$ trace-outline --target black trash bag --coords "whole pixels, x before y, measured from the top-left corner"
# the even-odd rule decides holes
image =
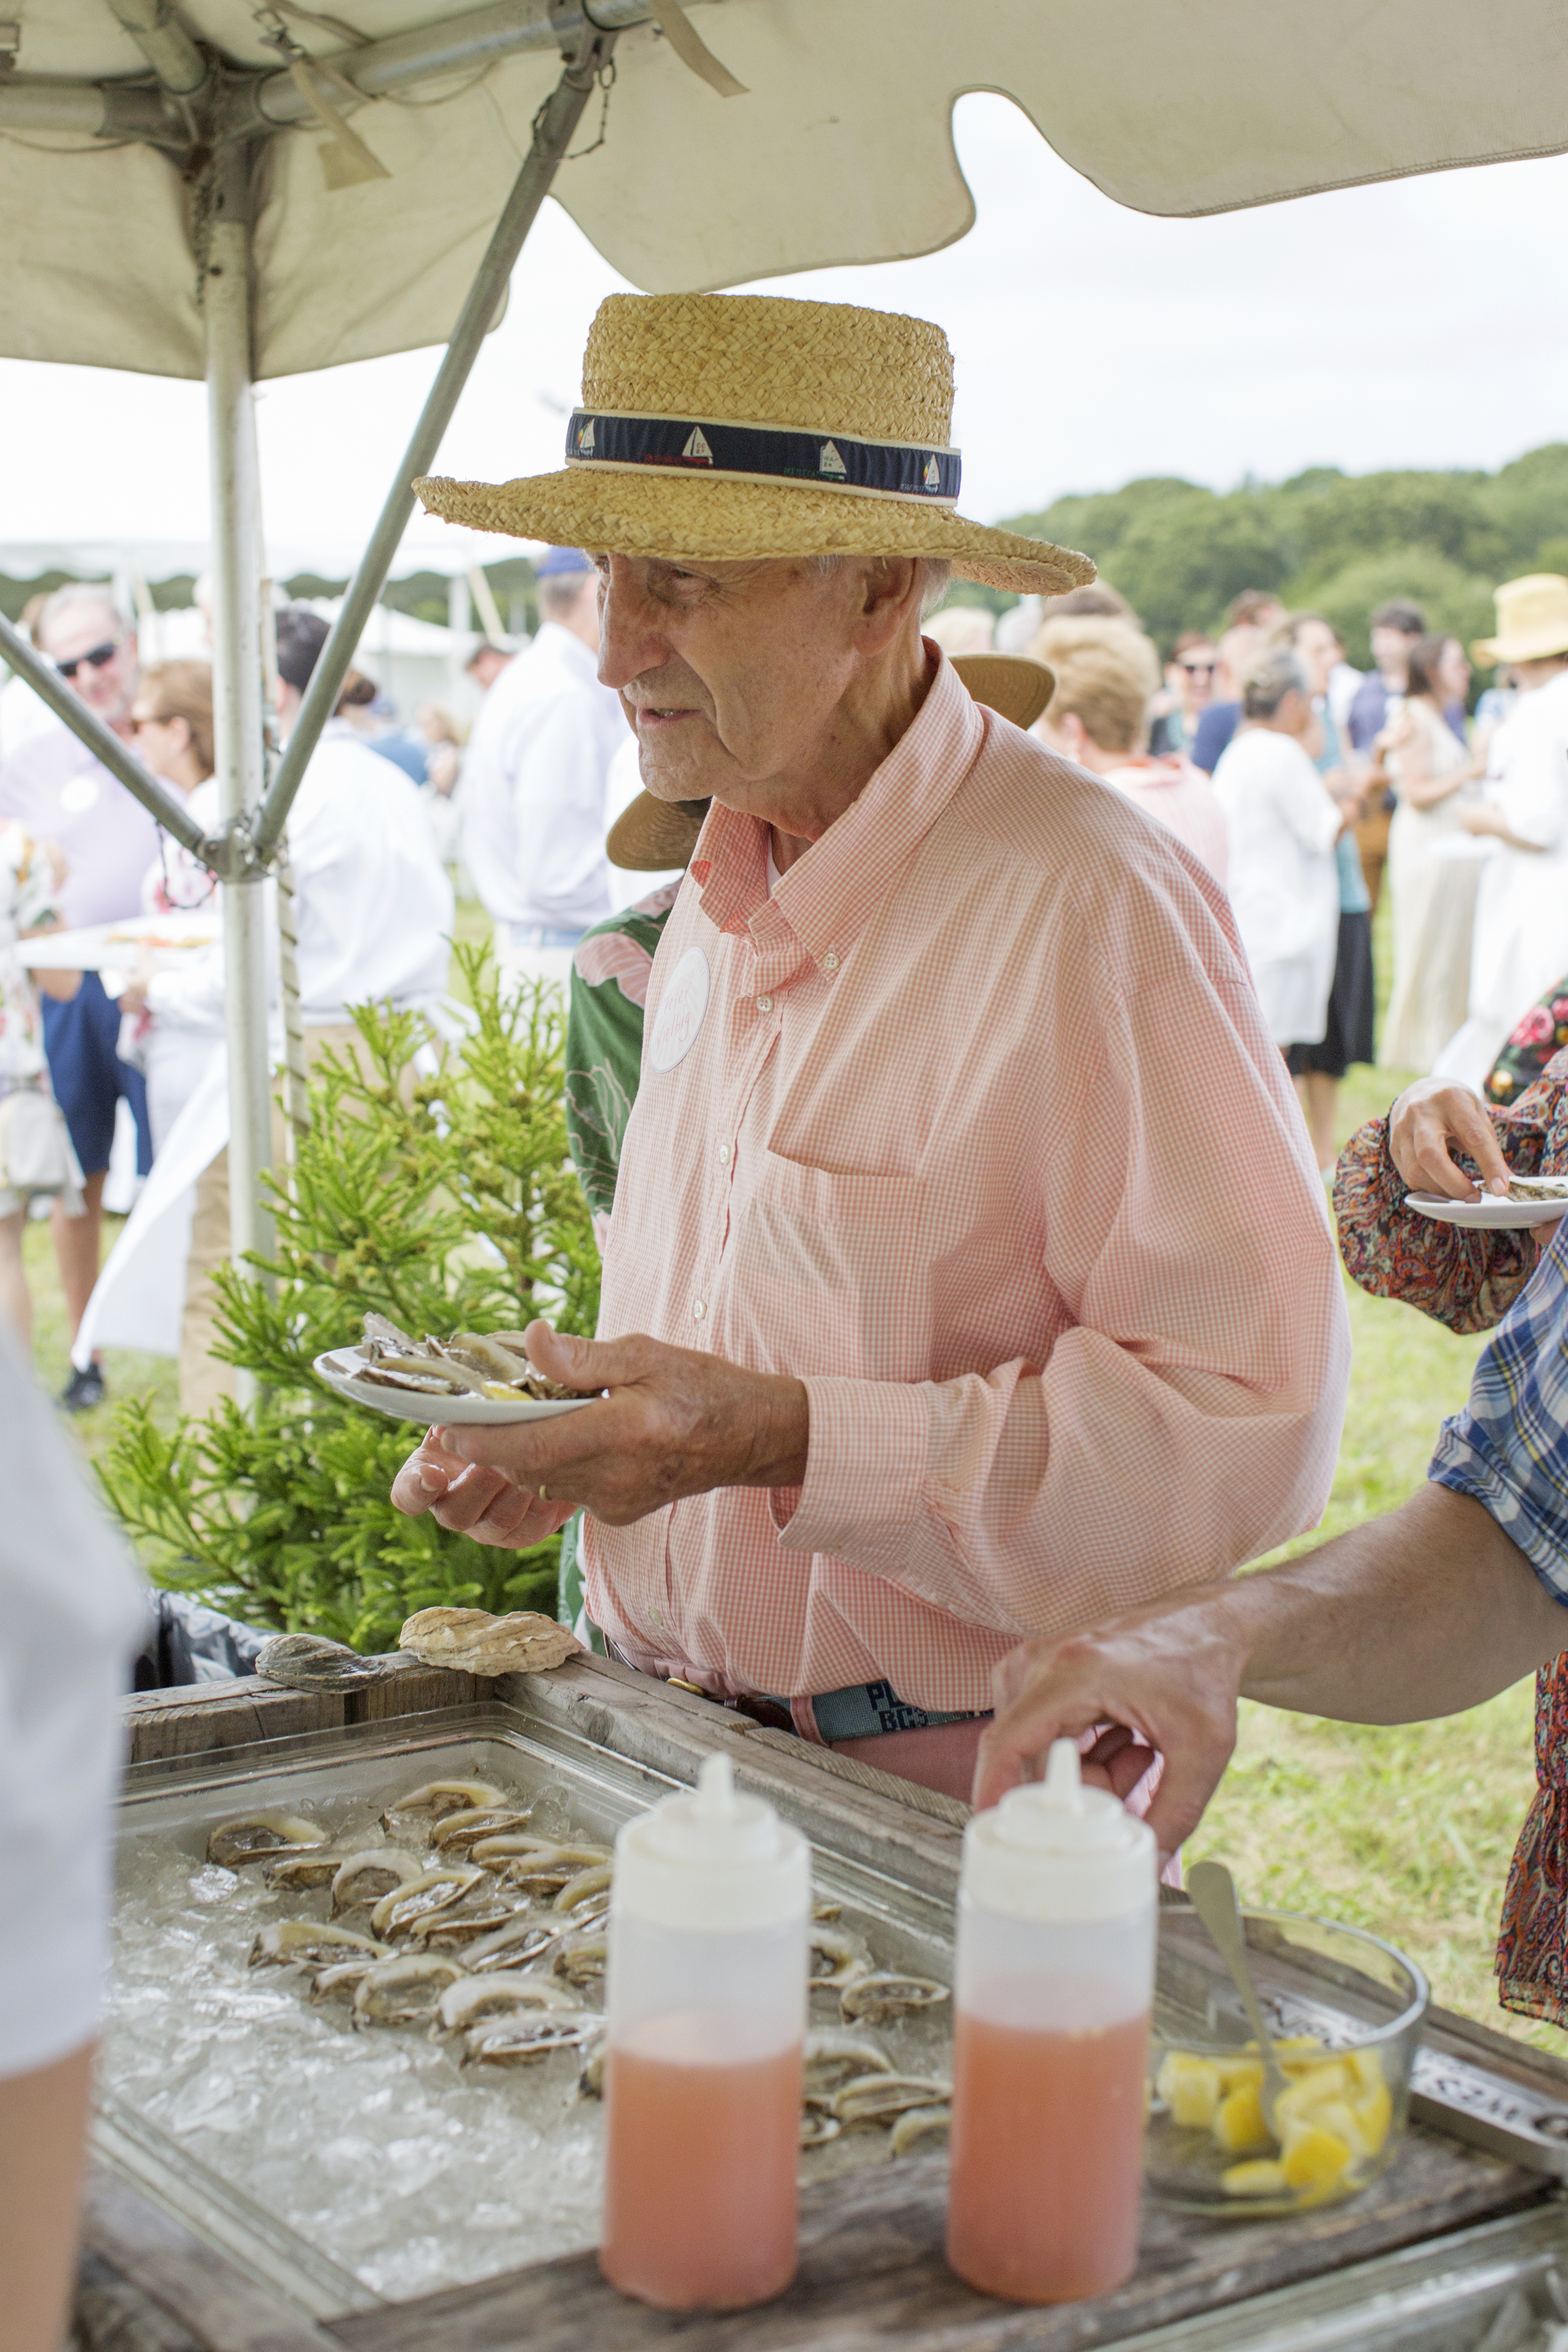
[[[148,1634],[134,1666],[133,1690],[142,1692],[248,1675],[254,1672],[257,1654],[268,1634],[181,1595],[154,1591],[150,1596]]]

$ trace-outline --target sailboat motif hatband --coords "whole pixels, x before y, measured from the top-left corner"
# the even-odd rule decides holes
[[[570,417],[565,451],[567,465],[620,470],[662,467],[729,478],[773,479],[952,508],[958,500],[962,455],[954,448],[862,439],[833,433],[687,417],[637,415],[578,409]]]

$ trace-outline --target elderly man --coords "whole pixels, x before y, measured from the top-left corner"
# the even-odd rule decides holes
[[[18,818],[34,838],[58,843],[67,863],[62,908],[70,928],[113,921],[140,913],[142,879],[159,853],[155,822],[69,730],[53,720],[0,765],[0,819]],[[153,1157],[143,1076],[118,1055],[120,1013],[105,995],[97,971],[88,971],[69,1001],[44,1000],[45,1039],[51,1080],[85,1177],[86,1214],[68,1218],[57,1204],[52,1230],[73,1340],[98,1275],[103,1192],[120,1097],[128,1099],[137,1124],[139,1170],[145,1174]],[[85,583],[64,586],[48,598],[38,618],[37,642],[97,717],[128,741],[138,677],[137,637],[105,586]],[[101,1370],[96,1361],[72,1371],[61,1401],[73,1412],[96,1405],[105,1394]]]
[[[462,856],[495,925],[498,960],[503,973],[541,948],[572,948],[586,929],[612,912],[605,849],[606,775],[626,731],[615,698],[598,681],[599,625],[596,572],[589,558],[576,548],[552,547],[536,565],[541,626],[530,647],[496,674],[474,725],[463,767]]]
[[[595,321],[564,473],[505,486],[425,484],[438,513],[599,549],[602,675],[637,730],[645,785],[660,801],[714,801],[653,965],[641,1082],[615,1191],[597,1341],[529,1334],[540,1369],[604,1397],[541,1423],[433,1432],[397,1477],[398,1504],[503,1546],[534,1543],[585,1504],[589,1612],[622,1657],[939,1788],[966,1788],[994,1666],[1017,1637],[1214,1574],[1311,1522],[1329,1490],[1349,1362],[1340,1279],[1300,1118],[1256,1003],[1222,891],[1194,858],[1127,800],[973,703],[920,623],[952,566],[987,583],[1052,593],[1089,576],[1083,557],[959,519],[946,340],[925,322],[837,306],[741,297],[612,298]]]

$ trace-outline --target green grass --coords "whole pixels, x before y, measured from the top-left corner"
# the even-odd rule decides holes
[[[1490,1960],[1510,1846],[1534,1787],[1531,1747],[1531,1686],[1526,1682],[1476,1710],[1437,1724],[1385,1728],[1345,1727],[1246,1706],[1237,1755],[1191,1852],[1226,1859],[1251,1899],[1325,1914],[1372,1927],[1409,1950],[1428,1971],[1438,2000],[1543,2047],[1568,2053],[1568,2038],[1552,2027],[1505,2017],[1497,2005]],[[1321,1530],[1282,1549],[1293,1553],[1395,1507],[1422,1483],[1439,1422],[1462,1404],[1481,1339],[1457,1338],[1402,1305],[1371,1298],[1346,1284],[1355,1352],[1343,1440],[1331,1500]],[[58,1390],[67,1373],[65,1329],[47,1225],[30,1225],[26,1247],[37,1318],[37,1362],[46,1384]],[[150,1393],[162,1418],[174,1412],[174,1366],[162,1359],[110,1351],[110,1396]],[[1340,1094],[1340,1137],[1384,1109],[1404,1081],[1398,1074],[1356,1069]],[[110,1416],[108,1408],[77,1418],[71,1431],[89,1456],[103,1444]],[[488,935],[488,919],[470,903],[458,906],[458,936],[476,940]],[[1379,922],[1380,979],[1388,970],[1386,923]]]

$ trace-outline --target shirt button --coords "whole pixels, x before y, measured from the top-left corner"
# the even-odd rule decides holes
[[[721,1143],[719,1147],[718,1155],[721,1164],[728,1165],[731,1156],[731,1148],[727,1141]]]
[[[706,1315],[706,1302],[700,1298],[693,1302],[692,1308],[693,1319],[701,1320]]]
[[[836,971],[839,965],[839,956],[834,949],[828,949],[821,958],[821,969],[829,973]]]
[[[773,1008],[773,997],[768,994],[758,995],[756,1001],[756,1009],[761,1013],[770,1013]]]

